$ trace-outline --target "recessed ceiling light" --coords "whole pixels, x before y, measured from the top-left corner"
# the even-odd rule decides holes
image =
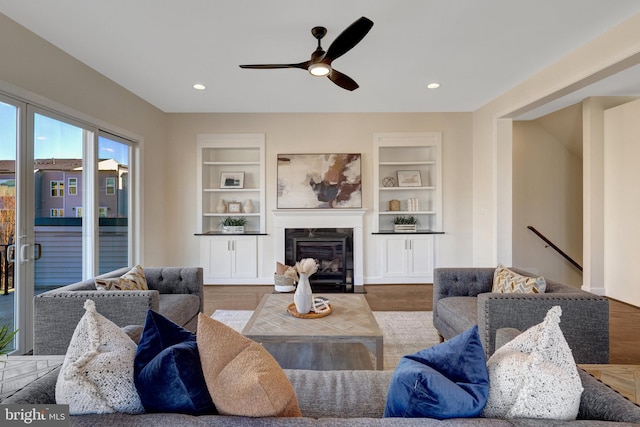
[[[206,88],[206,86],[200,83],[197,83],[193,85],[193,88],[197,90],[205,90]]]
[[[433,82],[435,83],[431,83],[427,85],[427,88],[430,89],[436,89],[440,87],[440,85],[441,84]]]

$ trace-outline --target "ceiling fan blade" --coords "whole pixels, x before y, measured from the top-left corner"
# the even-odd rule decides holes
[[[249,69],[275,69],[290,68],[294,68],[307,69],[311,61],[305,61],[305,62],[293,64],[257,64],[243,65],[239,65],[240,68]]]
[[[358,88],[359,86],[355,81],[348,76],[334,69],[330,73],[327,77],[334,83],[342,88],[347,90],[352,91]]]
[[[329,47],[323,61],[329,63],[341,56],[354,47],[363,39],[372,27],[374,23],[366,17],[361,17],[344,30],[333,42]]]

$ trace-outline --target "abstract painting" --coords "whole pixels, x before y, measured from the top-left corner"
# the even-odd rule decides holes
[[[350,208],[362,208],[361,171],[361,154],[279,154],[277,168],[277,208],[282,209],[288,208],[307,209]]]

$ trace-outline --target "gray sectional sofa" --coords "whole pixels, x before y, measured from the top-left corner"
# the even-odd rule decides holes
[[[143,269],[149,290],[108,291],[96,289],[94,278],[65,286],[34,296],[34,354],[65,354],[74,331],[80,319],[85,312],[84,303],[88,298],[94,301],[98,312],[120,326],[135,329],[137,324],[140,330],[145,321],[149,309],[156,311],[181,326],[196,332],[198,313],[203,311],[204,304],[203,291],[203,270],[199,267],[147,267]],[[98,276],[102,278],[111,278],[120,277],[131,269],[127,267]]]
[[[216,415],[195,416],[175,413],[154,413],[131,415],[119,413],[70,416],[70,426],[108,426],[249,426],[253,427],[280,426],[304,427],[309,426],[402,427],[427,426],[503,426],[507,427],[564,426],[607,426],[640,425],[640,407],[627,399],[585,372],[578,369],[583,388],[577,421],[567,421],[523,419],[509,420],[482,418],[473,418],[440,420],[428,418],[383,418],[387,395],[393,371],[329,371],[285,370],[286,375],[294,388],[303,418],[257,418]],[[181,289],[182,295],[191,292],[200,297],[200,311],[202,303],[202,269],[187,269],[181,273],[171,269],[149,270],[150,286],[165,290],[148,296],[149,305],[156,305],[160,310],[172,301],[161,302],[166,292],[165,286],[171,283],[172,290]],[[5,399],[0,404],[39,405],[55,405],[55,390],[59,367]],[[74,295],[47,295],[43,300],[73,300],[84,300],[89,296],[94,296],[87,282],[81,282],[58,292],[73,293],[84,296],[79,298]],[[501,328],[497,333],[497,345],[507,342],[520,332],[515,329]],[[111,302],[105,306],[116,311],[118,294],[104,298]],[[440,270],[438,277],[441,285],[445,276],[451,279],[453,272]],[[121,326],[145,322],[133,319],[118,322]],[[68,343],[68,339],[57,336],[54,341]],[[483,277],[491,272],[487,271],[473,277]],[[122,310],[118,310],[114,320],[122,315]],[[114,277],[123,273],[125,269],[109,276]],[[97,307],[100,301],[98,296],[95,300]],[[45,345],[45,340],[41,338],[40,345]],[[468,279],[466,274],[458,277]],[[50,311],[54,307],[45,305]],[[185,316],[183,322],[189,324]],[[199,284],[192,289],[194,282]]]
[[[584,389],[581,400],[578,421],[558,421],[523,419],[519,420],[506,420],[479,418],[439,420],[426,418],[382,418],[389,384],[393,371],[326,371],[284,370],[294,388],[304,418],[255,418],[215,415],[197,416],[164,413],[135,415],[117,414],[71,416],[71,425],[76,427],[117,426],[224,426],[243,427],[290,426],[294,427],[317,426],[391,427],[444,426],[547,427],[552,426],[610,426],[633,425],[640,422],[640,408],[636,405],[583,371],[579,370]],[[5,400],[1,404],[53,404],[58,369],[37,380],[19,392]]]
[[[508,293],[491,293],[495,268],[436,268],[434,272],[433,303],[433,324],[444,339],[449,339],[477,324],[485,350],[487,358],[495,351],[496,330],[503,328],[514,328],[522,331],[541,322],[550,308],[559,305],[563,311],[560,327],[572,351],[576,363],[595,364],[609,362],[609,303],[606,298],[563,284],[548,279],[545,293],[538,294]],[[517,269],[511,269],[519,274],[534,277],[531,273]]]

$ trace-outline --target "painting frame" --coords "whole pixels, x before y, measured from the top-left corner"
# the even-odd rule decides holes
[[[398,187],[422,187],[422,182],[421,175],[419,170],[397,170],[397,177]]]
[[[245,173],[241,172],[225,171],[226,172],[221,172],[220,177],[220,189],[244,189],[244,177]]]
[[[277,209],[331,209],[362,208],[361,153],[294,153],[294,154],[277,154]]]

